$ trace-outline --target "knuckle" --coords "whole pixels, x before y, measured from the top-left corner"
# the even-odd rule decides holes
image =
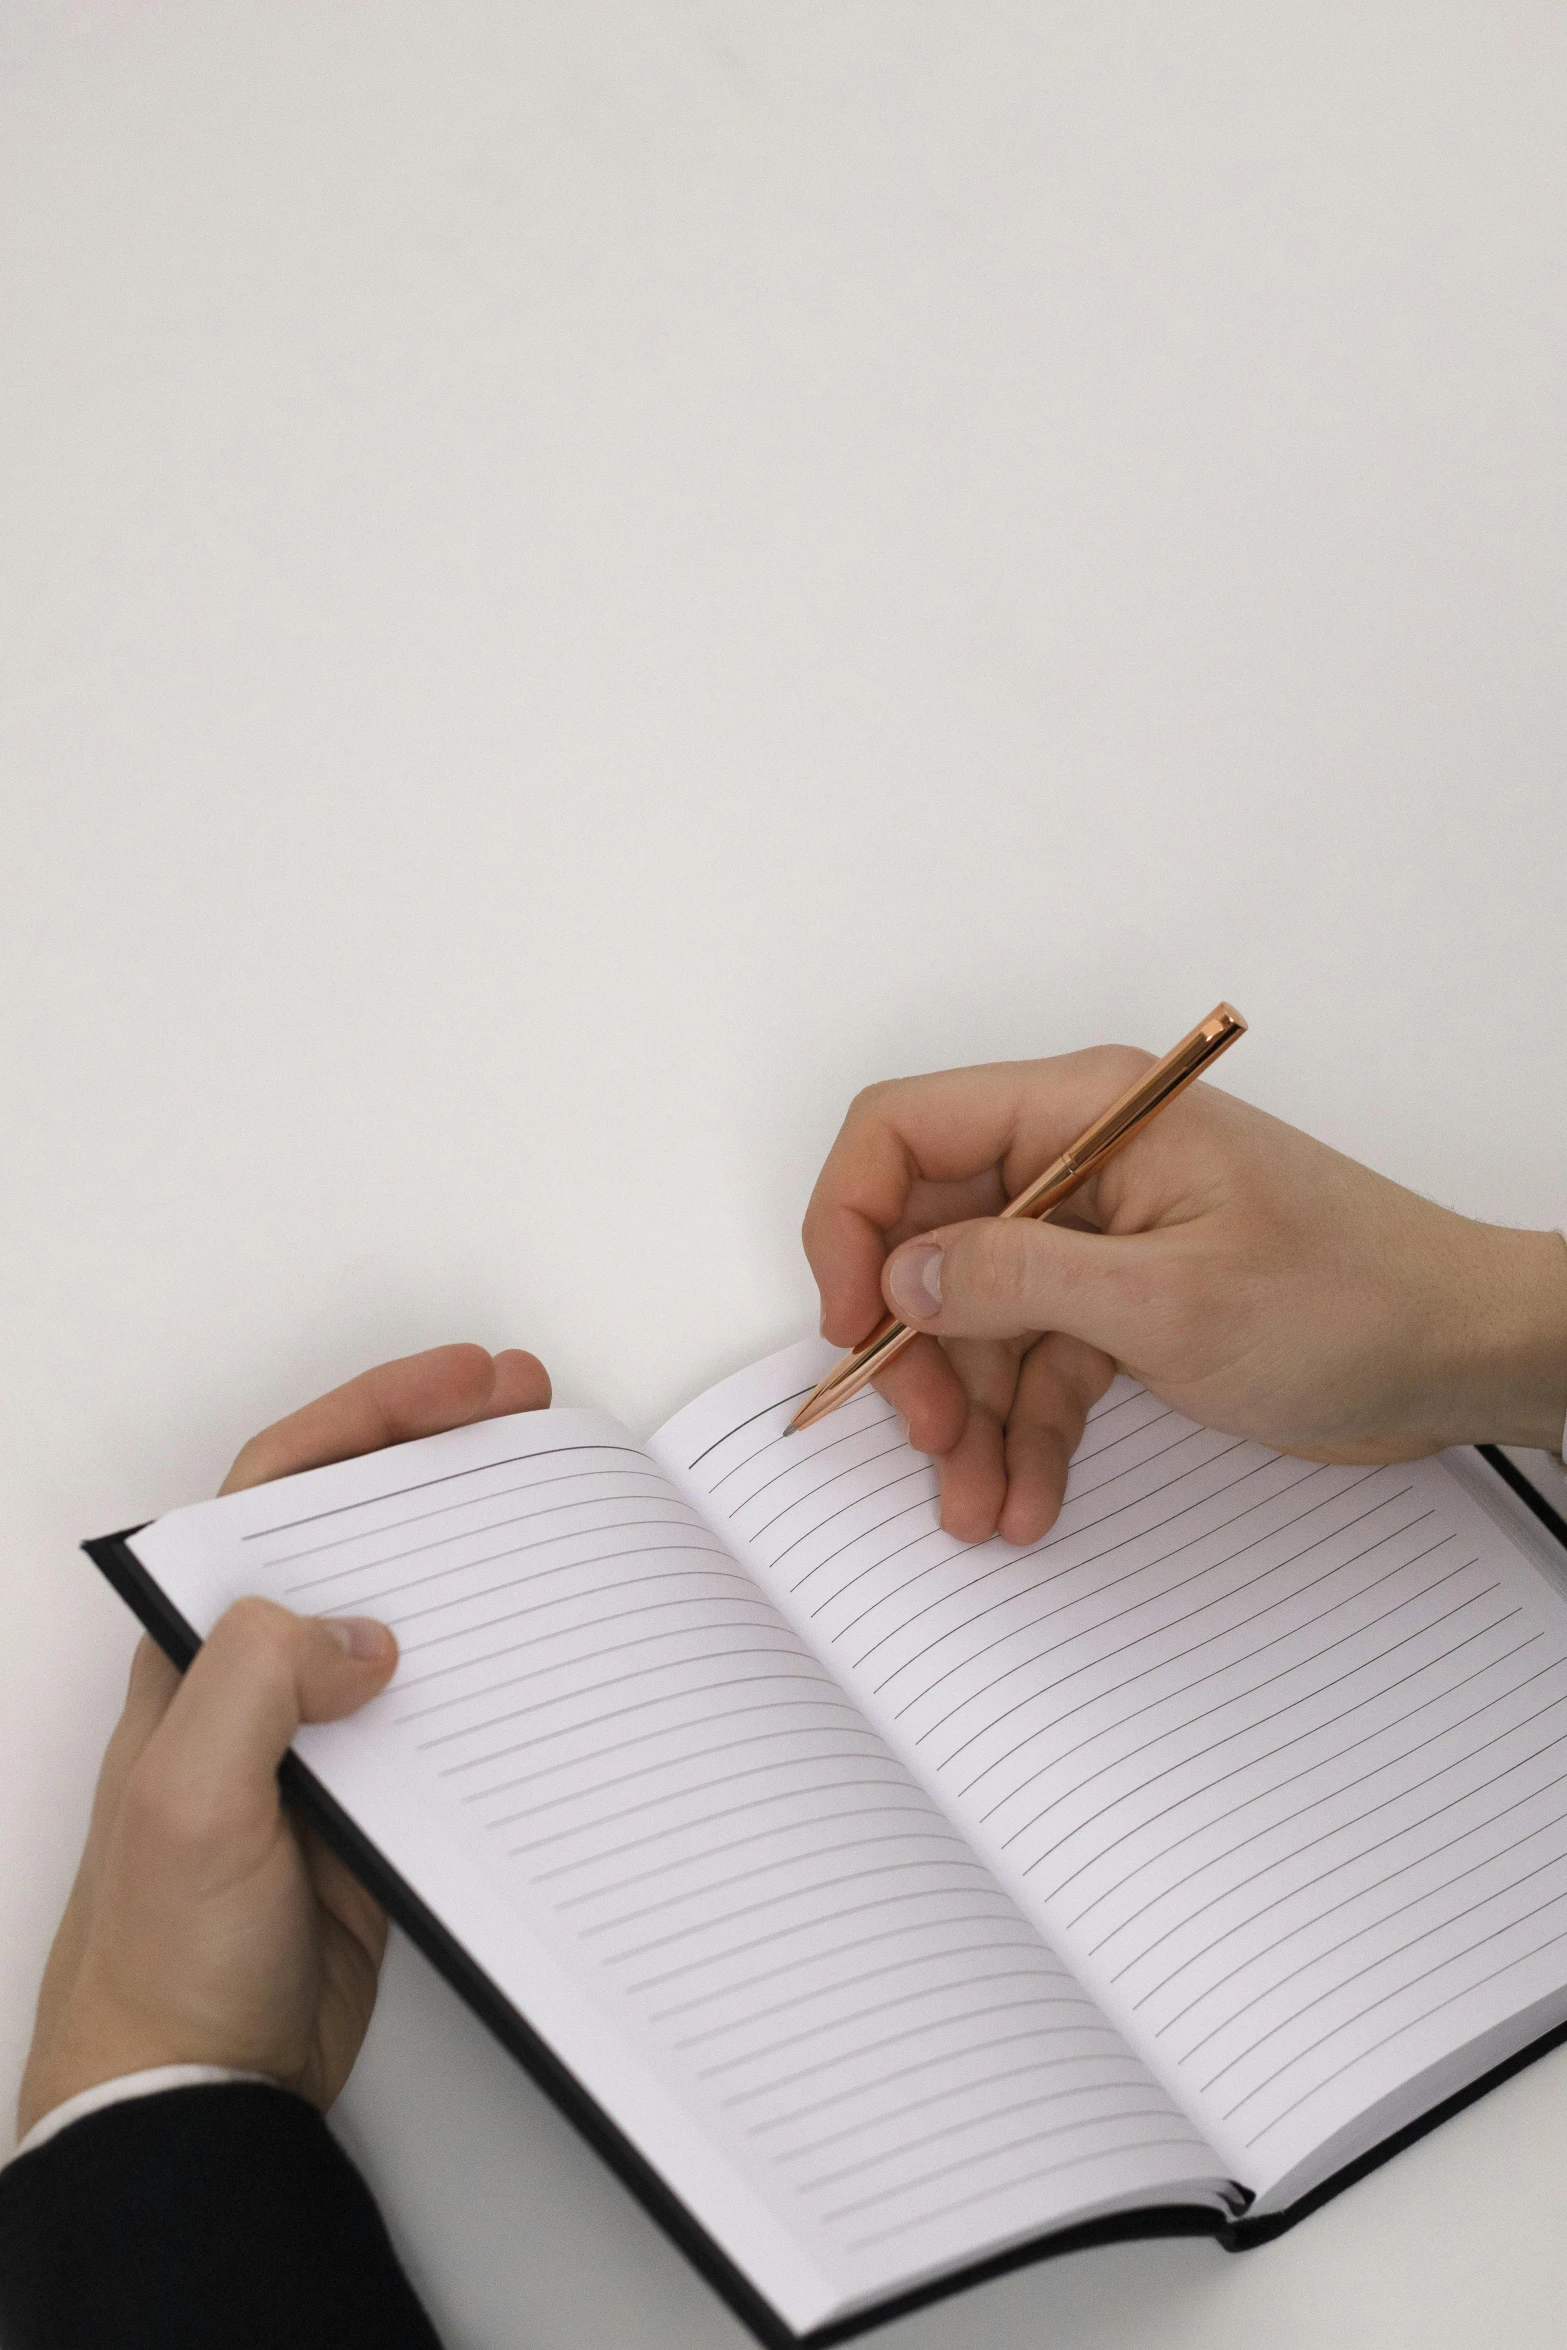
[[[299,1620],[270,1600],[251,1594],[233,1602],[213,1630],[209,1641],[242,1651],[250,1665],[258,1669],[286,1667],[292,1662]]]
[[[848,1118],[857,1121],[877,1115],[893,1087],[893,1081],[879,1080],[867,1084],[856,1092],[849,1105]]]
[[[1093,1049],[1095,1064],[1119,1090],[1126,1090],[1154,1065],[1156,1056],[1144,1049],[1122,1044],[1111,1044]]]
[[[250,1436],[237,1454],[219,1490],[223,1493],[251,1488],[283,1476],[298,1465],[287,1431],[287,1422],[278,1422]]]
[[[1146,1298],[1138,1301],[1149,1311],[1157,1305],[1185,1340],[1212,1325],[1214,1300],[1210,1285],[1200,1269],[1176,1258],[1162,1269],[1162,1279],[1148,1281]]]
[[[120,1827],[130,1838],[134,1848],[143,1852],[162,1851],[191,1857],[220,1847],[225,1833],[224,1802],[210,1778],[200,1774],[171,1772],[149,1756],[132,1769],[121,1799]]]
[[[983,1225],[977,1231],[972,1263],[968,1270],[970,1293],[976,1306],[988,1313],[1007,1312],[1020,1302],[1026,1282],[1029,1234],[1022,1222],[994,1220]]]
[[[141,1708],[166,1695],[172,1668],[162,1651],[149,1635],[144,1634],[138,1642],[133,1658],[127,1685],[127,1708]]]
[[[1060,1396],[1062,1425],[1069,1437],[1069,1450],[1074,1450],[1083,1432],[1089,1409],[1106,1391],[1114,1376],[1114,1364],[1104,1353],[1082,1341],[1061,1332],[1052,1332],[1040,1343]]]
[[[250,1595],[233,1602],[210,1632],[202,1653],[212,1660],[205,1670],[215,1670],[251,1689],[277,1692],[293,1686],[302,1662],[302,1642],[309,1632],[305,1621],[269,1600]]]
[[[264,1436],[256,1435],[246,1441],[234,1458],[220,1488],[223,1493],[245,1488],[266,1479],[266,1470],[257,1466],[264,1450]]]

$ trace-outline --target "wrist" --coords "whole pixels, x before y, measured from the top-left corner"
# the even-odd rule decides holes
[[[114,2080],[159,2069],[179,2060],[152,2046],[113,2042],[73,2044],[70,2040],[33,2053],[24,2072],[16,2111],[16,2133],[19,2141],[28,2137],[40,2120],[88,2092]]]
[[[1502,1443],[1557,1452],[1562,1447],[1567,1408],[1567,1242],[1560,1233],[1478,1226],[1479,1247],[1472,1276],[1459,1293],[1453,1337],[1461,1369],[1455,1384],[1457,1426],[1446,1441]]]
[[[180,2027],[167,2018],[126,2014],[109,2002],[71,2002],[35,2042],[24,2073],[17,2105],[17,2135],[24,2138],[38,2121],[61,2106],[109,2082],[174,2066],[204,2068],[256,2077],[277,2077],[255,2051],[238,2045],[238,2035],[215,2034]]]
[[[269,2075],[206,2064],[171,2064],[128,2074],[118,2074],[46,2107],[42,2113],[18,2122],[16,2155],[34,2153],[77,2122],[116,2105],[185,2088],[242,2085],[281,2089],[282,2085]]]

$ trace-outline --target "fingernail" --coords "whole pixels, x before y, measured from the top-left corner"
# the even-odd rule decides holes
[[[895,1309],[904,1320],[918,1322],[940,1314],[942,1303],[941,1276],[943,1249],[937,1244],[917,1241],[902,1249],[891,1260],[888,1273],[888,1286]]]
[[[324,1627],[350,1658],[357,1662],[378,1663],[385,1661],[393,1651],[395,1645],[393,1635],[387,1627],[376,1620],[364,1618],[320,1619]]]

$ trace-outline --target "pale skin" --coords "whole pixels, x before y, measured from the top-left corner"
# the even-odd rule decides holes
[[[874,1086],[855,1100],[818,1179],[804,1224],[804,1244],[821,1293],[824,1335],[849,1348],[890,1309],[923,1333],[878,1383],[907,1419],[913,1443],[939,1460],[944,1525],[962,1538],[1037,1541],[1054,1521],[1086,1415],[1121,1366],[1171,1406],[1211,1426],[1308,1459],[1357,1462],[1410,1458],[1466,1441],[1559,1447],[1567,1406],[1567,1246],[1558,1233],[1509,1230],[1452,1214],[1214,1087],[1199,1084],[1180,1097],[1069,1203],[1080,1228],[996,1219],[997,1212],[1152,1061],[1132,1048],[1104,1047],[1047,1060],[961,1070]],[[927,1286],[937,1256],[939,1299]]]
[[[18,2110],[18,2135],[68,2097],[108,2079],[170,2063],[201,2063],[267,2075],[326,2110],[346,2081],[368,2026],[388,1927],[379,1908],[343,1865],[292,1820],[279,1799],[276,1769],[301,1723],[344,1717],[381,1691],[396,1667],[396,1641],[385,1627],[363,1618],[333,1628],[256,1599],[240,1602],[222,1618],[183,1679],[147,1640],[136,1651],[124,1713],[105,1754],[83,1859],[46,1968]],[[532,1355],[454,1345],[378,1367],[264,1431],[243,1448],[222,1488],[226,1492],[457,1425],[548,1404],[549,1378]]]
[[[1037,1540],[1054,1520],[1086,1415],[1120,1366],[1193,1418],[1310,1459],[1382,1462],[1474,1440],[1557,1447],[1567,1412],[1567,1248],[1558,1234],[1508,1230],[1452,1215],[1212,1087],[1192,1088],[1073,1201],[1073,1227],[996,1223],[995,1213],[1149,1063],[1147,1054],[1101,1047],[1085,1053],[898,1081],[857,1097],[815,1187],[803,1234],[830,1340],[849,1348],[891,1307],[923,1333],[881,1383],[941,1472],[943,1523],[964,1539]],[[103,1767],[82,1865],[48,1963],[18,2113],[19,2132],[79,2090],[150,2067],[191,2061],[264,2074],[327,2108],[346,2080],[368,2025],[387,1925],[369,1895],[279,1803],[276,1769],[300,1723],[346,1716],[383,1689],[396,1665],[393,1634],[364,1618],[329,1626],[250,1599],[223,1617],[183,1680],[144,1642]],[[224,1491],[550,1400],[547,1374],[532,1355],[453,1346],[378,1367],[268,1429],[242,1449]]]

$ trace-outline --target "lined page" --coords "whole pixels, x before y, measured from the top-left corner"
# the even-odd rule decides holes
[[[138,1552],[201,1630],[239,1592],[261,1592],[305,1613],[372,1613],[397,1631],[402,1659],[390,1689],[351,1723],[305,1732],[299,1751],[739,2260],[799,2323],[1112,2201],[1167,2200],[1214,2169],[1196,2133],[809,1649],[653,1460],[617,1424],[577,1411],[499,1420],[178,1513],[135,1539]]]
[[[1567,2011],[1567,1609],[1553,1586],[1439,1461],[1374,1468],[1313,1465],[1195,1426],[1122,1377],[1091,1414],[1058,1523],[1040,1544],[964,1546],[940,1533],[934,1471],[904,1441],[898,1417],[869,1391],[799,1437],[784,1433],[794,1402],[832,1358],[812,1344],[727,1383],[662,1431],[656,1448],[873,1720],[1249,2186],[1299,2185],[1326,2148],[1341,2162],[1369,2113],[1380,2136],[1466,2077],[1454,2056],[1477,2043],[1490,2061]]]

